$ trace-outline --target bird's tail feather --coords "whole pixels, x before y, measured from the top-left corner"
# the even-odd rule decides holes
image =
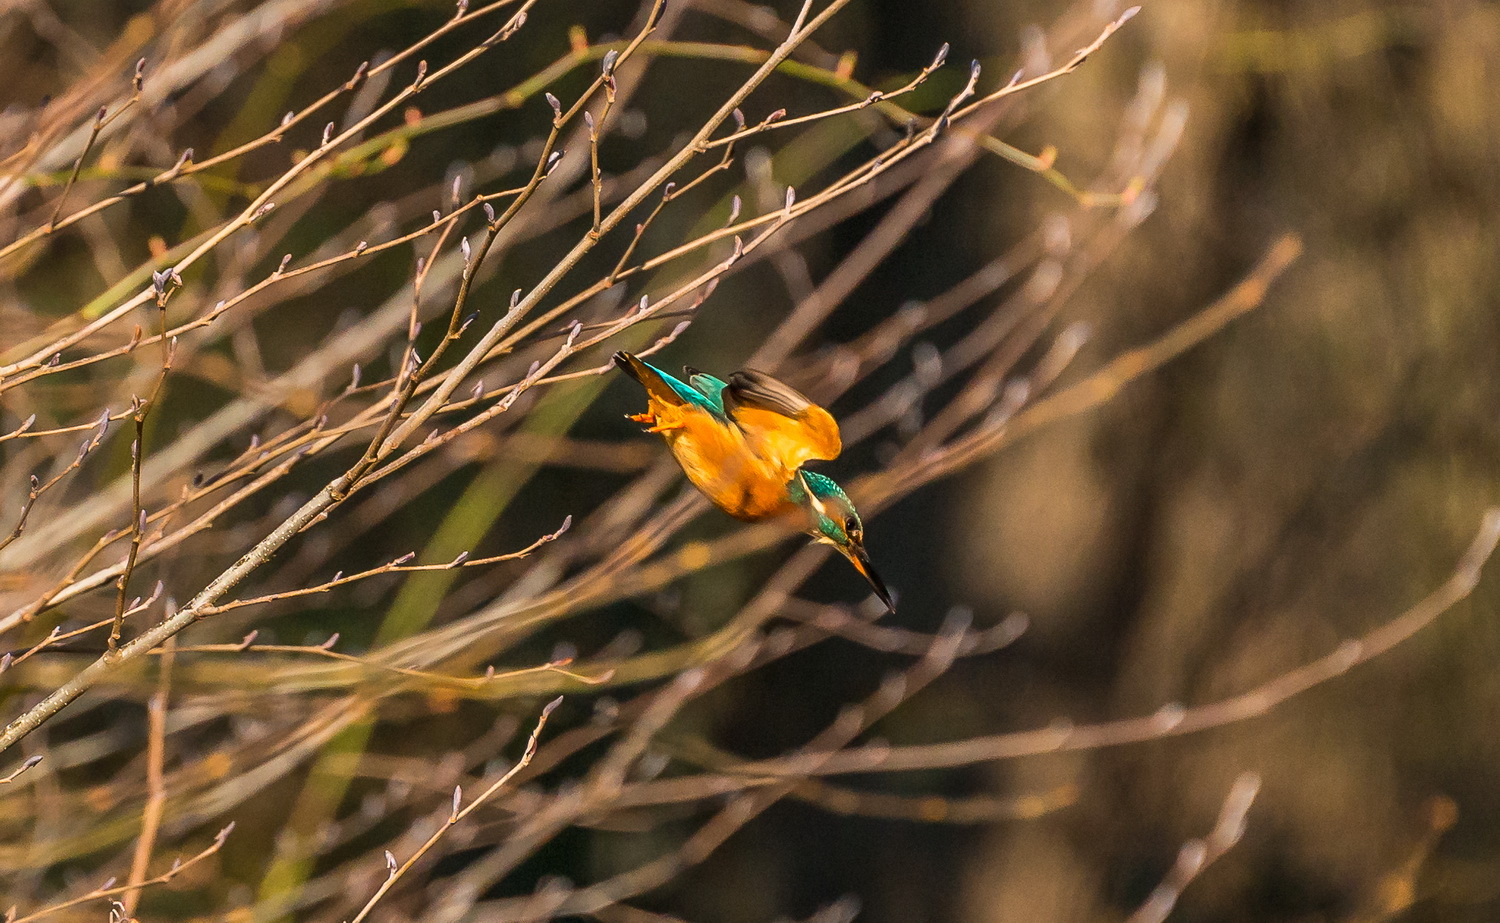
[[[673,388],[665,379],[662,373],[632,354],[621,351],[614,354],[613,361],[621,369],[642,385],[651,397],[668,405],[678,405],[686,403],[686,399]]]

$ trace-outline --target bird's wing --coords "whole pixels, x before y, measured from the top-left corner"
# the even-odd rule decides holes
[[[642,385],[653,400],[671,406],[689,404],[716,414],[722,413],[716,401],[687,384],[626,352],[617,352],[613,358],[615,364]]]
[[[834,460],[842,450],[838,424],[829,413],[789,386],[764,373],[748,369],[732,373],[722,392],[722,401],[726,415],[738,424],[757,455],[784,471],[787,477],[808,460]]]
[[[684,371],[688,376],[688,381],[693,388],[707,397],[722,414],[723,411],[722,393],[728,384],[717,377],[699,371],[691,367],[685,367]]]

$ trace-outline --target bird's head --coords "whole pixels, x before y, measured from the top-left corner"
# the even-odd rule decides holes
[[[891,597],[883,582],[874,570],[864,546],[862,520],[847,495],[833,480],[815,472],[800,470],[788,486],[794,501],[806,511],[809,522],[808,531],[816,541],[830,544],[846,557],[868,582],[876,594],[891,612],[895,611]]]

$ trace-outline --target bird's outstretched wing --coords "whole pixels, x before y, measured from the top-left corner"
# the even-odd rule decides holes
[[[702,372],[689,366],[684,368],[684,372],[688,377],[688,381],[693,388],[708,398],[722,415],[724,410],[722,402],[722,391],[727,387],[727,383],[716,377]]]
[[[807,461],[835,459],[842,449],[838,425],[829,413],[786,384],[762,372],[746,369],[731,374],[721,394],[724,411],[741,428],[755,453],[784,472],[787,478]]]

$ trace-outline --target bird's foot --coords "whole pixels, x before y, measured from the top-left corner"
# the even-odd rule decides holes
[[[662,433],[682,428],[682,423],[664,419],[650,412],[640,413],[642,414],[627,415],[627,419],[640,423],[649,425],[645,431],[649,433]]]

